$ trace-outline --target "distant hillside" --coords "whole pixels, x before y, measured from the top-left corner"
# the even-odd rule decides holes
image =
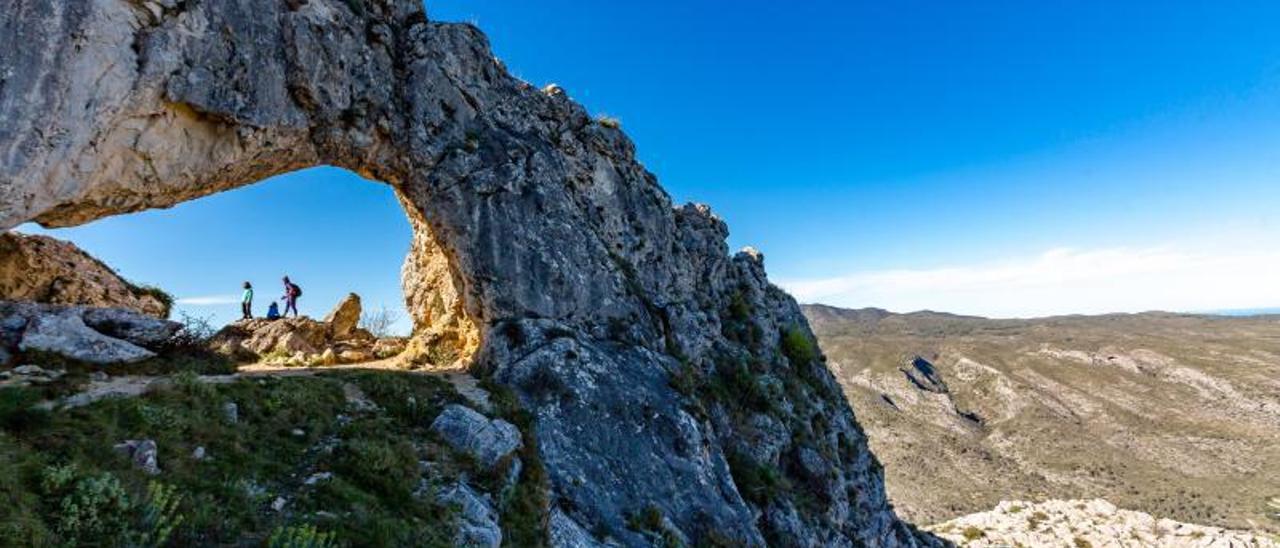
[[[890,499],[907,519],[928,524],[991,508],[1003,499],[1100,498],[1161,517],[1240,529],[1280,530],[1280,522],[1265,501],[1280,494],[1280,318],[1156,313],[1058,317],[1026,320],[995,320],[931,312],[896,314],[877,309],[851,310],[811,304],[803,309],[885,469]]]

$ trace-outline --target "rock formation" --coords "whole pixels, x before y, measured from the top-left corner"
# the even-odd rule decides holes
[[[161,346],[181,328],[180,324],[123,309],[110,309],[0,301],[0,366],[10,362],[12,357],[21,353],[45,352],[88,363],[105,364],[142,361],[157,355],[151,349]]]
[[[349,337],[357,330],[362,310],[360,297],[354,293],[350,293],[325,317],[324,322],[329,324],[330,335],[335,338]]]
[[[0,233],[0,300],[39,302],[43,303],[127,309],[161,318],[168,317],[171,304],[167,295],[157,290],[139,287],[125,280],[104,264],[72,244],[44,236],[10,233]]]
[[[509,75],[474,26],[429,22],[419,0],[228,0],[202,3],[166,0],[0,0],[0,34],[24,45],[0,52],[0,229],[31,220],[52,228],[173,204],[256,182],[268,176],[322,163],[343,167],[394,187],[415,232],[402,277],[416,333],[409,352],[471,358],[474,372],[511,387],[534,416],[533,434],[550,479],[549,537],[557,542],[649,544],[658,533],[629,527],[629,515],[657,515],[662,535],[695,543],[815,545],[907,545],[934,542],[898,520],[886,503],[880,467],[819,353],[796,302],[766,281],[762,256],[752,251],[728,256],[725,224],[702,205],[673,208],[669,197],[636,159],[632,142],[613,124],[599,124],[557,86],[538,89]]]

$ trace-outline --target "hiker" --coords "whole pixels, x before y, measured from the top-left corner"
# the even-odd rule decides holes
[[[285,302],[285,309],[282,317],[287,317],[291,309],[296,317],[298,317],[298,311],[296,305],[297,298],[301,296],[302,292],[298,285],[290,281],[289,276],[284,276],[283,281],[285,292],[283,298]]]
[[[252,308],[253,292],[251,282],[245,281],[243,285],[244,291],[242,301],[242,319],[249,320],[247,319],[252,319],[251,308]]]
[[[266,317],[266,319],[271,320],[275,320],[281,318],[278,306],[276,301],[272,301],[269,306]]]

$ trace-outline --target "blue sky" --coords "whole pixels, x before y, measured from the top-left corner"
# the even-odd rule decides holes
[[[1270,2],[854,2],[606,2],[455,0],[427,3],[432,19],[474,22],[488,33],[496,53],[515,74],[535,84],[558,83],[593,112],[617,116],[638,146],[639,156],[677,200],[706,202],[731,224],[731,248],[752,245],[765,252],[770,275],[804,300],[905,310],[928,308],[1001,317],[1083,312],[1243,308],[1280,305],[1280,223],[1280,32],[1280,3]],[[398,269],[408,242],[408,228],[388,189],[336,170],[319,168],[159,212],[105,220],[55,234],[76,241],[132,278],[161,285],[186,298],[232,294],[243,277],[275,290],[280,273],[288,271],[307,287],[302,310],[318,316],[349,289],[374,304],[399,305]],[[234,315],[234,304],[194,307],[222,318]]]

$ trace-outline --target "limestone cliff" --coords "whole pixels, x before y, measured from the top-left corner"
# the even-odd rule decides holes
[[[124,279],[110,268],[72,244],[47,237],[14,233],[0,233],[0,300],[40,302],[44,303],[128,309],[161,318],[167,318],[171,304],[167,295],[157,290],[140,287]]]
[[[557,87],[538,89],[507,74],[476,27],[430,22],[417,0],[0,0],[0,35],[24,46],[0,52],[0,229],[31,220],[50,227],[74,225],[111,215],[174,204],[255,182],[271,175],[319,164],[341,166],[394,187],[416,234],[403,273],[416,339],[410,350],[445,347],[473,360],[473,371],[512,387],[533,415],[538,448],[549,474],[548,538],[556,545],[588,545],[611,542],[634,546],[675,538],[695,543],[809,545],[911,545],[934,542],[898,520],[886,502],[881,473],[794,300],[767,282],[759,253],[727,254],[727,227],[704,206],[674,207],[654,177],[637,162],[632,142],[612,124],[599,124]]]

